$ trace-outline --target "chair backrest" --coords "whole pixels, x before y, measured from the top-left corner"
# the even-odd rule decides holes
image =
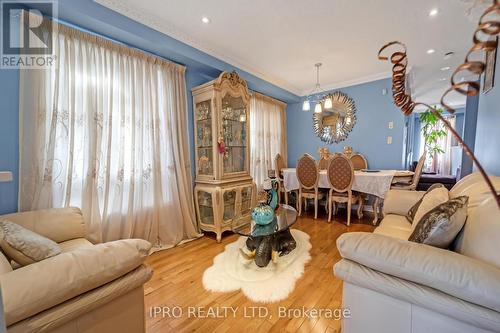
[[[304,154],[298,161],[296,170],[298,179],[300,186],[307,189],[316,188],[319,180],[319,171],[318,166],[315,160],[308,154]]]
[[[421,156],[415,169],[414,175],[412,180],[412,184],[411,185],[412,189],[416,189],[417,186],[425,163],[427,153],[424,151],[423,155]]]
[[[283,157],[282,157],[280,153],[276,154],[275,159],[276,177],[282,178],[282,169],[285,168],[285,165]]]
[[[353,165],[355,171],[356,170],[368,169],[368,164],[366,158],[362,155],[358,153],[351,156],[350,159]]]
[[[331,186],[335,191],[340,192],[346,192],[351,189],[354,178],[354,170],[353,165],[351,161],[348,157],[343,154],[335,154],[331,159],[327,170],[328,180]]]
[[[319,161],[318,165],[320,170],[326,170],[328,167],[330,159],[330,157],[324,156],[319,160]]]

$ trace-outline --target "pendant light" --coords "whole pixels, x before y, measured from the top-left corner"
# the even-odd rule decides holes
[[[314,112],[315,113],[322,113],[322,110],[321,101],[318,101],[318,102],[315,107]]]
[[[316,100],[313,100],[312,95],[319,94],[323,93],[320,84],[319,70],[323,63],[315,63],[317,77],[315,89],[305,98],[307,99],[303,101],[302,111],[311,111],[311,101],[316,103],[314,107],[314,113],[322,113],[324,109],[330,109],[333,107],[331,98],[327,97],[325,100],[323,96],[319,97],[316,97]]]
[[[310,111],[310,107],[311,108],[309,100],[306,100],[303,102],[302,111]]]
[[[324,103],[324,107],[327,111],[328,110],[333,108],[333,105],[332,100],[330,96],[329,96],[325,98]]]

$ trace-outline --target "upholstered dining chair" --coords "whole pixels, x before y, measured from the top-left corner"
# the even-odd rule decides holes
[[[322,156],[319,161],[318,164],[319,169],[322,170],[326,170],[328,168],[329,160],[330,162],[330,157],[328,156]]]
[[[359,171],[359,170],[368,169],[368,163],[365,157],[362,155],[358,153],[356,153],[350,157],[350,159],[353,165],[354,169],[354,170]]]
[[[351,211],[352,203],[359,201],[359,196],[351,190],[354,179],[354,169],[353,164],[349,158],[341,153],[332,157],[329,164],[327,171],[328,180],[331,188],[329,192],[328,201],[328,220],[330,223],[332,212],[336,213],[335,203],[347,203],[347,225],[350,226]],[[359,215],[359,209],[358,211],[358,217]]]
[[[421,176],[422,171],[425,163],[427,153],[424,151],[423,155],[420,158],[415,169],[414,175],[413,176],[410,182],[398,182],[394,183],[391,185],[391,189],[408,190],[410,190],[415,191],[416,189]]]
[[[313,157],[308,154],[304,154],[298,161],[296,170],[297,176],[299,183],[298,206],[299,216],[302,212],[302,200],[313,199],[314,201],[315,213],[314,218],[317,219],[318,209],[318,201],[324,198],[325,194],[319,191],[318,185],[319,179],[319,169],[317,164]]]

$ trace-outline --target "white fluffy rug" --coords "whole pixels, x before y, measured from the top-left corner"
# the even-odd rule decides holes
[[[251,300],[255,302],[263,302],[267,303],[279,301],[285,299],[293,291],[296,280],[300,278],[304,271],[304,266],[311,258],[309,253],[311,246],[309,239],[309,235],[299,230],[292,229],[291,232],[298,246],[289,254],[278,258],[277,263],[270,262],[267,267],[260,268],[255,264],[254,260],[245,259],[241,254],[239,249],[245,246],[246,237],[240,237],[237,241],[227,245],[224,252],[218,255],[214,259],[214,264],[204,272],[202,281],[205,289],[210,291],[219,292],[229,292],[241,289],[244,294]]]

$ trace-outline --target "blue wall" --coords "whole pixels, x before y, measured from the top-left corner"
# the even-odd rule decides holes
[[[468,96],[467,98],[465,110],[464,127],[462,138],[463,140],[469,147],[473,152],[475,151],[476,131],[477,128],[478,110],[480,95],[474,96]],[[473,162],[467,154],[463,153],[462,156],[461,174],[460,177],[463,177],[473,172]]]
[[[8,70],[2,69],[0,72],[0,113],[1,117],[0,126],[0,171],[13,171],[14,181],[6,183],[0,183],[0,214],[17,211],[18,181],[18,155],[19,147],[18,132],[19,114],[18,110],[19,82],[19,70]]]
[[[229,71],[236,70],[247,82],[250,89],[260,92],[288,103],[296,102],[300,100],[298,96],[235,67],[192,47],[115,12],[90,0],[59,0],[58,14],[61,21],[77,28],[98,34],[130,46],[135,47],[186,66],[186,83],[188,91],[188,133],[191,149],[190,153],[193,173],[194,171],[194,139],[193,128],[191,88],[215,78],[223,71]],[[19,145],[18,141],[19,115],[18,104],[19,88],[19,71],[0,69],[1,112],[2,120],[0,127],[0,171],[12,171],[14,175],[14,181],[9,183],[0,183],[0,214],[12,212],[17,210]],[[37,8],[37,4],[33,4],[33,8]]]
[[[317,151],[319,147],[328,147],[331,152],[342,151],[343,147],[349,145],[355,150],[363,154],[367,158],[370,168],[379,169],[401,169],[403,161],[404,114],[393,104],[391,92],[391,79],[385,79],[339,89],[353,98],[357,109],[357,121],[347,140],[337,144],[328,145],[320,140],[313,131],[313,111],[303,112],[301,103],[290,104],[287,109],[288,166],[295,166],[298,158],[305,152],[317,157]],[[387,136],[393,136],[392,146],[387,144]],[[394,128],[389,130],[388,125],[390,121],[394,121]],[[382,89],[387,89],[387,95],[382,94]]]
[[[497,53],[495,79],[496,86],[486,94],[480,95],[477,119],[477,128],[475,142],[475,154],[485,169],[487,173],[500,176],[500,49]]]

